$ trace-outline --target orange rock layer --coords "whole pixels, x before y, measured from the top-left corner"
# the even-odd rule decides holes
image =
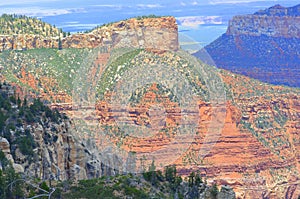
[[[199,172],[210,182],[214,181],[220,185],[227,184],[233,187],[237,194],[238,198],[297,198],[300,193],[299,181],[300,163],[300,138],[300,96],[292,93],[287,94],[272,94],[263,96],[243,97],[234,94],[233,101],[229,100],[226,105],[226,116],[221,135],[217,135],[216,143],[211,145],[204,143],[207,130],[210,123],[212,111],[211,105],[201,101],[198,102],[201,118],[199,122],[197,132],[189,144],[182,141],[177,141],[177,148],[186,147],[186,151],[178,157],[173,156],[179,155],[173,150],[165,150],[159,157],[164,160],[163,163],[177,164],[179,174],[186,175],[193,171]],[[156,120],[163,120],[165,126],[174,127],[181,121],[180,107],[175,103],[161,96],[156,96],[153,92],[149,91],[144,97],[139,105],[126,109],[118,107],[113,107],[107,102],[99,102],[96,107],[96,116],[98,121],[103,125],[116,126],[115,121],[120,119],[125,113],[130,112],[129,116],[126,121],[128,124],[140,126],[150,124]],[[130,151],[134,151],[141,155],[158,150],[172,142],[177,135],[172,134],[172,128],[168,128],[170,137],[158,128],[150,137],[142,138],[130,137],[125,139],[123,149]],[[242,125],[242,121],[248,121],[253,125],[258,115],[266,112],[275,117],[277,113],[274,109],[274,104],[279,107],[280,111],[287,116],[287,120],[283,127],[278,126],[274,129],[262,130],[255,127],[255,132],[259,132],[258,136]],[[163,119],[158,115],[153,117],[149,117],[149,111],[154,104],[155,98],[165,102],[161,106],[165,107],[165,115]],[[233,93],[252,92],[246,87],[235,85],[235,80],[224,74],[224,81],[232,87]],[[204,146],[209,148],[209,153],[203,158],[199,158],[199,151],[204,150]],[[252,89],[264,89],[255,87]],[[248,81],[247,77],[243,81]],[[282,86],[276,89],[282,89]],[[118,139],[117,136],[112,139]],[[284,141],[282,144],[280,140]]]

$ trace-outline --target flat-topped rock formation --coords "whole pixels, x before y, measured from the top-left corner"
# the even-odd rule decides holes
[[[229,70],[233,72],[246,75],[250,77],[255,78],[268,83],[291,86],[296,87],[300,87],[300,69],[299,65],[300,61],[300,24],[299,5],[291,8],[286,8],[278,5],[268,9],[252,14],[233,17],[229,22],[227,32],[210,44],[204,48],[209,54],[217,67]],[[204,51],[203,49],[194,54],[201,58]]]
[[[25,33],[10,35],[0,35],[0,51],[7,50],[23,50],[41,48],[93,48],[104,45],[110,45],[114,47],[129,47],[144,48],[160,50],[178,50],[179,46],[178,41],[178,28],[174,17],[157,17],[153,18],[149,17],[150,18],[134,18],[99,27],[88,33],[79,33],[67,36],[66,34],[62,34],[55,36],[44,36],[40,34],[31,34]]]

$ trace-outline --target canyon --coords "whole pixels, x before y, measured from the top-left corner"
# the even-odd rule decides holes
[[[175,164],[179,173],[183,176],[188,176],[192,171],[201,173],[209,184],[226,185],[233,187],[237,198],[297,198],[300,194],[299,190],[300,154],[300,89],[266,84],[248,77],[212,67],[201,62],[193,61],[193,57],[184,54],[179,49],[176,20],[172,17],[157,18],[130,19],[94,29],[90,33],[75,34],[61,39],[62,49],[58,49],[58,38],[50,42],[42,42],[44,38],[39,39],[38,44],[34,46],[34,39],[21,40],[26,37],[2,37],[8,49],[13,49],[17,51],[4,51],[1,55],[1,78],[16,87],[18,95],[33,98],[37,97],[48,103],[50,107],[59,109],[67,114],[71,121],[65,121],[60,124],[37,125],[30,127],[39,146],[37,151],[38,157],[45,157],[44,164],[40,161],[28,164],[21,153],[14,161],[18,169],[47,179],[51,176],[58,180],[95,178],[105,175],[113,175],[125,171],[134,171],[134,167],[142,165],[139,158],[146,154],[158,151],[176,140],[176,148],[183,148],[184,152],[179,155],[171,150],[166,150],[155,157],[162,157],[155,162]],[[132,83],[130,78],[142,81],[148,78],[139,73],[138,67],[142,67],[147,75],[156,65],[165,66],[161,70],[172,75],[171,70],[181,78],[183,82],[187,81],[196,97],[194,108],[182,109],[179,94],[173,93],[171,87],[181,85],[179,81],[168,84],[169,90],[163,86],[163,79],[159,82],[147,84],[133,89],[126,107],[115,102],[114,97],[123,94],[118,88],[122,85],[120,77],[126,77],[124,85]],[[182,119],[185,112],[189,120],[196,124],[195,133],[191,139],[176,139],[177,128],[185,124]],[[121,124],[124,120],[126,125],[151,129],[153,134],[140,137],[125,135],[126,131]],[[220,82],[223,98],[216,103],[212,102],[213,92],[210,82]],[[206,137],[211,128],[221,133],[212,134],[214,143],[212,147],[208,147]],[[9,143],[1,138],[0,147],[10,158]],[[111,145],[119,147],[128,154],[127,159],[120,157]],[[16,45],[20,41],[27,50],[20,51]],[[236,35],[236,28],[229,28],[227,34]],[[53,142],[46,144],[43,138],[49,135]],[[58,132],[58,139],[53,139],[56,134],[50,130],[53,126]],[[198,154],[207,147],[208,153],[202,157]],[[149,164],[153,159],[147,159],[144,163]],[[201,73],[202,68],[210,79]],[[43,165],[47,166],[45,171],[41,172]],[[40,38],[31,34],[29,38]],[[195,114],[200,118],[195,122]],[[156,115],[152,110],[159,110]],[[216,116],[217,122],[212,121]]]

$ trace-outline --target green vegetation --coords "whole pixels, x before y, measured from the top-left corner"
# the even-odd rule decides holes
[[[54,37],[59,36],[63,36],[64,34],[62,30],[55,27],[36,18],[29,17],[22,15],[15,15],[3,14],[0,18],[0,34],[3,35],[25,34],[34,34],[44,36]]]
[[[261,82],[261,81],[254,79],[249,78],[242,75],[232,73],[228,71],[224,70],[220,70],[220,72],[224,78],[228,78],[233,80],[230,84],[226,84],[230,87],[229,93],[231,91],[230,96],[237,99],[245,99],[262,97],[269,100],[273,97],[278,97],[290,93],[294,93],[295,95],[299,95],[300,93],[300,89],[298,88],[294,88],[285,86],[281,86],[280,90],[275,86],[271,84]],[[235,102],[235,100],[232,101]]]
[[[178,174],[175,166],[166,166],[163,172],[156,169],[154,161],[153,161],[148,170],[141,174],[128,174],[112,176],[104,176],[100,178],[85,180],[56,182],[54,187],[50,188],[48,183],[38,180],[40,179],[31,180],[30,183],[21,180],[19,184],[15,183],[11,190],[4,187],[6,186],[0,186],[1,191],[0,193],[4,193],[1,198],[15,198],[27,196],[33,197],[42,192],[33,187],[28,186],[33,183],[37,184],[39,188],[49,192],[55,188],[55,192],[50,196],[57,199],[64,198],[68,199],[83,198],[119,199],[124,198],[131,198],[138,199],[142,198],[147,199],[166,199],[185,198],[192,199],[201,197],[202,198],[217,198],[219,191],[216,185],[210,186],[203,182],[199,173],[195,174],[193,171],[184,181]],[[21,179],[20,177],[15,174],[13,170],[7,171],[8,167],[5,167],[3,176],[0,169],[0,184],[7,186],[12,180]],[[8,172],[14,175],[13,179],[9,179],[5,181],[8,176]],[[4,154],[0,152],[0,161],[3,162]]]
[[[0,121],[1,125],[0,130],[0,135],[8,140],[11,144],[11,151],[13,156],[15,156],[16,149],[19,149],[22,154],[26,156],[26,157],[29,162],[33,161],[35,155],[34,150],[36,148],[36,144],[32,135],[29,126],[35,123],[42,123],[46,124],[50,122],[59,124],[65,116],[61,114],[56,110],[52,110],[48,107],[43,104],[39,99],[35,99],[29,103],[26,98],[22,100],[15,95],[14,88],[10,85],[6,83],[0,83],[1,88],[0,91]]]
[[[288,120],[288,118],[285,113],[280,110],[278,106],[279,105],[274,105],[274,108],[273,108],[275,112],[274,117],[274,119],[276,122],[277,123],[283,128]]]
[[[240,124],[240,128],[247,131],[251,132],[257,139],[262,144],[266,147],[270,149],[273,153],[279,156],[280,156],[280,152],[282,148],[286,148],[291,146],[291,145],[287,136],[283,134],[283,135],[277,134],[281,131],[285,129],[283,127],[286,121],[278,121],[278,117],[283,117],[285,116],[281,116],[279,109],[275,108],[274,111],[275,113],[273,117],[270,113],[264,112],[258,112],[258,113],[255,118],[253,124],[249,121],[241,119]],[[280,124],[281,128],[275,127],[279,125],[277,124]],[[285,158],[287,157],[282,157]]]
[[[32,133],[31,132],[31,126],[38,124],[43,125],[50,125],[49,122],[58,124],[67,117],[61,114],[57,111],[51,109],[43,104],[39,99],[35,99],[28,101],[26,98],[22,100],[16,96],[14,87],[4,82],[0,84],[0,138],[4,137],[10,142],[10,151],[16,161],[16,154],[17,148],[25,156],[28,163],[36,161],[37,155],[34,150],[37,146]],[[11,162],[7,160],[4,153],[0,149],[0,198],[6,199],[14,199],[26,197],[32,197],[41,194],[45,194],[32,185],[31,179],[25,179],[21,178],[21,175],[15,173]],[[38,184],[40,188],[49,192],[49,186],[44,182],[37,181],[33,184]],[[48,137],[44,137],[45,143],[50,141]]]
[[[4,154],[0,149],[0,161],[2,165],[2,169],[0,169],[0,198],[7,199],[12,198],[10,199],[21,198],[23,195],[24,197],[24,191],[23,191],[25,187],[22,186],[20,182],[16,182],[14,186],[10,187],[10,183],[18,179],[20,179],[20,175],[16,174],[10,162],[5,158]]]
[[[139,103],[143,96],[150,90],[150,87],[153,86],[148,84],[141,88],[138,88],[134,91],[133,91],[129,100],[129,101],[131,104],[131,106],[133,106]],[[160,84],[158,84],[156,85],[157,89],[150,91],[152,92],[156,94],[156,96],[164,96],[168,97],[169,100],[173,102],[179,102],[179,100],[170,89]],[[161,103],[160,98],[157,98],[155,99],[157,103]]]
[[[105,178],[104,177],[99,179],[85,180],[79,181],[77,185],[73,184],[67,192],[62,192],[61,197],[66,199],[71,198],[99,198],[116,199],[126,195],[135,198],[147,198],[147,196],[143,190],[138,189],[133,186],[130,186],[130,180],[134,177],[127,175],[129,176],[117,176],[113,178],[109,179],[109,177]],[[119,192],[119,197],[114,193],[116,193]],[[114,182],[111,181],[114,180]]]
[[[174,74],[178,73],[182,79],[181,81],[188,81],[183,83],[190,85],[191,89],[190,93],[191,92],[205,100],[209,100],[209,94],[208,89],[205,81],[202,77],[198,69],[191,63],[179,54],[168,52],[163,56],[143,50],[133,50],[120,55],[118,58],[110,62],[110,63],[104,72],[98,84],[97,94],[101,100],[104,97],[106,92],[113,91],[114,87],[120,79],[124,78],[124,74],[128,71],[134,71],[136,67],[144,66],[145,68],[158,65],[165,66],[173,66]],[[170,100],[174,102],[179,101],[172,91],[176,90],[178,82],[174,82],[174,84],[170,84],[167,88],[160,84],[157,85],[159,91],[155,92],[158,94],[167,95]],[[143,85],[143,88],[137,88],[136,91],[132,91],[130,99],[130,103],[134,104],[138,103],[143,96],[149,89],[150,85]],[[130,77],[127,77],[126,81],[131,81]],[[214,69],[210,69],[212,74]],[[170,79],[175,77],[169,77]],[[134,82],[131,83],[134,85]],[[142,73],[141,76],[142,79]]]
[[[191,173],[186,181],[179,176],[174,166],[166,167],[165,172],[156,171],[154,161],[147,171],[141,175],[123,175],[112,177],[105,177],[98,179],[86,180],[70,183],[68,188],[66,182],[62,182],[58,185],[54,195],[55,198],[122,198],[126,196],[134,198],[183,198],[184,191],[188,190],[189,198],[197,198],[199,194],[209,190],[212,196],[216,196],[218,192],[217,186],[210,189],[203,181],[199,173]],[[65,49],[60,51],[52,49],[37,49],[24,52],[8,51],[3,53],[3,63],[6,66],[4,75],[11,74],[16,79],[21,78],[21,69],[23,69],[34,76],[38,82],[37,84],[39,88],[46,88],[42,78],[50,77],[57,82],[52,89],[55,93],[63,88],[66,92],[71,93],[72,85],[75,75],[82,63],[83,57],[88,54],[88,50],[74,49]],[[35,159],[34,150],[36,146],[31,135],[30,129],[25,127],[34,123],[46,123],[50,121],[58,124],[62,119],[62,115],[57,112],[51,110],[38,99],[29,101],[18,98],[14,93],[7,95],[7,89],[11,90],[8,85],[0,86],[4,88],[0,100],[1,104],[0,115],[0,123],[4,124],[1,132],[10,142],[14,147],[18,148],[31,161]],[[105,71],[98,85],[100,95],[104,95],[107,90],[111,90],[119,77],[134,64],[142,64],[145,58],[152,57],[155,63],[170,64],[183,73],[188,80],[201,95],[205,95],[205,84],[198,73],[196,77],[194,67],[176,55],[169,53],[167,58],[162,58],[158,56],[142,50],[134,50],[136,51],[126,52],[110,63],[109,67]],[[169,93],[169,98],[173,101],[177,100],[170,91],[159,84],[157,94],[167,95]],[[45,190],[49,190],[49,186],[44,182],[39,182],[39,186]],[[29,195],[33,197],[36,193],[36,190],[30,189],[26,189],[23,187]],[[52,141],[48,136],[44,136],[45,143]],[[135,102],[140,101],[140,97],[131,99]],[[122,133],[119,129],[113,134]],[[15,133],[16,137],[11,135],[11,131]],[[11,153],[15,154],[13,148]],[[5,178],[9,174],[4,174]],[[27,67],[20,68],[24,65]]]
[[[27,160],[28,158],[29,162],[31,162],[34,156],[34,152],[33,149],[36,148],[36,144],[35,144],[33,136],[27,131],[24,135],[19,135],[19,137],[17,137],[13,143],[13,144],[19,148],[21,153],[27,156]],[[12,155],[16,156],[15,154]]]
[[[219,192],[217,187],[215,185],[211,187],[202,182],[201,176],[197,174],[192,177],[192,174],[188,178],[188,182],[183,180],[177,173],[175,166],[169,166],[164,169],[164,172],[155,170],[154,160],[149,167],[148,171],[141,174],[135,174],[119,175],[112,177],[104,177],[96,179],[86,180],[82,180],[77,183],[72,183],[67,189],[63,182],[57,186],[57,193],[53,194],[58,198],[60,197],[65,198],[99,198],[108,199],[131,198],[138,199],[143,198],[147,199],[154,198],[161,199],[188,198],[190,199],[199,198],[201,193],[205,198],[216,198]],[[190,184],[191,180],[195,183]]]
[[[141,20],[151,18],[157,18],[166,17],[164,16],[159,16],[152,14],[148,15],[145,15],[133,17],[137,19],[137,20]]]
[[[200,193],[205,198],[216,198],[219,192],[219,191],[216,185],[210,186],[202,182],[201,177],[194,177],[191,181],[191,174],[185,182],[177,173],[175,166],[169,166],[165,168],[164,172],[152,170],[155,169],[154,162],[153,162],[148,171],[141,174],[130,174],[111,176],[104,176],[100,178],[90,179],[88,180],[56,182],[52,189],[47,182],[36,179],[31,180],[22,178],[16,174],[10,165],[6,165],[2,170],[0,168],[0,197],[4,199],[12,199],[26,197],[36,197],[40,194],[48,193],[54,188],[55,190],[51,196],[51,198],[59,199],[62,198],[67,199],[86,198],[93,199],[91,198],[112,199],[131,198],[138,199],[142,198],[147,199],[164,199],[187,198],[192,199],[200,197]],[[4,162],[5,156],[0,150],[0,161]],[[189,182],[194,181],[192,185]]]
[[[21,86],[26,88],[32,92],[40,95],[42,90],[45,94],[63,92],[69,95],[72,95],[76,81],[88,81],[82,73],[83,64],[92,60],[86,60],[91,51],[87,49],[65,49],[61,50],[55,49],[34,49],[25,51],[6,51],[1,54],[0,64],[4,66],[2,73],[9,82],[16,83]],[[96,85],[97,92],[97,97],[102,99],[107,91],[112,91],[115,85],[125,73],[127,71],[141,65],[145,65],[145,60],[150,60],[151,64],[157,64],[168,65],[174,67],[175,72],[181,73],[182,77],[186,80],[193,90],[191,92],[199,96],[206,101],[210,98],[206,83],[197,69],[186,60],[179,55],[167,52],[166,56],[162,56],[140,49],[136,50],[124,49],[117,51],[112,51],[109,62]],[[161,90],[157,91],[167,95],[172,102],[179,100],[171,91],[177,85],[169,85],[170,88],[164,88],[161,84]],[[131,98],[133,104],[137,103],[143,95],[144,88],[138,88],[138,95]],[[35,83],[36,87],[30,86],[28,82],[23,79],[28,79],[30,76]],[[90,70],[85,72],[92,72]]]
[[[211,195],[213,199],[216,199],[219,191],[215,183],[210,190]]]
[[[264,130],[271,129],[273,127],[273,123],[271,119],[268,115],[259,115],[255,120],[255,122],[256,128]]]
[[[292,112],[289,108],[288,102],[290,97],[299,96],[300,92],[299,88],[279,87],[265,83],[263,83],[257,80],[245,77],[241,75],[233,74],[222,69],[221,72],[230,87],[226,92],[232,92],[228,95],[232,99],[232,103],[241,110],[242,117],[237,122],[238,127],[244,132],[245,131],[252,133],[252,135],[256,137],[259,142],[278,156],[283,159],[288,158],[281,153],[283,149],[291,148],[292,144],[290,143],[288,135],[286,133],[287,129],[286,125],[291,116]]]
[[[98,87],[97,92],[100,98],[100,99],[104,97],[105,92],[109,90],[112,90],[114,85],[118,80],[119,76],[118,74],[122,74],[131,67],[131,60],[141,52],[141,50],[135,50],[130,52],[129,52],[122,55],[108,66],[101,77],[101,79],[99,83],[98,82]]]
[[[5,67],[2,74],[6,77],[8,81],[19,84],[21,86],[26,88],[39,94],[41,89],[45,90],[45,92],[52,92],[56,93],[60,91],[66,92],[67,94],[71,94],[73,89],[73,81],[74,81],[78,71],[87,55],[88,51],[87,49],[65,49],[61,50],[55,49],[31,49],[33,50],[21,51],[6,51],[1,54],[0,64],[5,65]],[[21,78],[27,78],[22,76],[22,70],[24,70],[27,75],[31,74],[36,82],[38,88],[34,89],[29,85],[20,81]],[[49,79],[51,80],[49,85]]]
[[[11,199],[28,198],[37,197],[48,192],[49,194],[50,189],[45,181],[41,181],[38,179],[25,179],[21,177],[21,175],[16,173],[13,168],[10,162],[5,158],[4,154],[0,149],[0,162],[2,165],[2,168],[0,170],[0,198],[3,199]],[[41,198],[46,198],[44,194],[44,197],[38,197]]]

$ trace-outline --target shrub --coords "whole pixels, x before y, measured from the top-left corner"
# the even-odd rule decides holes
[[[28,134],[25,136],[20,136],[16,139],[15,143],[19,148],[22,154],[27,156],[31,162],[32,157],[34,156],[34,152],[33,150],[36,146],[36,145],[32,136],[30,135],[32,134]]]
[[[216,184],[215,184],[211,187],[210,191],[212,198],[215,198],[216,199],[219,191]]]

